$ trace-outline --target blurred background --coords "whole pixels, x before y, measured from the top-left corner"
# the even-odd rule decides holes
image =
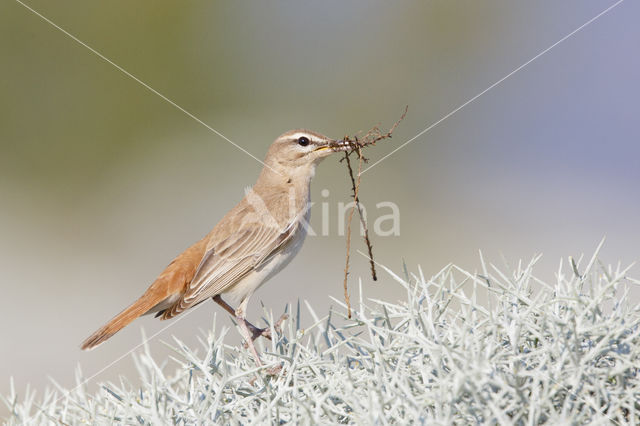
[[[52,378],[66,387],[74,384],[73,371],[78,363],[88,377],[141,342],[141,326],[149,336],[170,324],[144,317],[92,352],[80,352],[79,342],[140,295],[172,258],[209,231],[255,180],[262,165],[13,0],[0,3],[0,262],[4,325],[0,329],[0,393],[7,394],[11,375],[22,395],[28,383],[41,390]],[[31,0],[27,4],[261,159],[274,137],[291,128],[306,127],[338,138],[376,125],[390,126],[409,104],[409,114],[391,139],[366,152],[374,162],[612,5],[600,0],[543,1],[315,2],[96,2]],[[640,258],[640,132],[637,101],[640,97],[639,2],[624,2],[363,175],[361,196],[372,220],[390,211],[374,208],[377,202],[392,201],[400,208],[400,236],[372,237],[377,261],[399,272],[403,261],[431,276],[450,261],[472,271],[479,267],[478,249],[491,263],[512,265],[543,252],[537,275],[552,282],[561,257],[590,255],[604,236],[603,260],[627,264]],[[319,167],[314,183],[312,224],[317,230],[321,221],[320,202],[329,203],[330,235],[309,238],[297,260],[254,296],[248,319],[258,320],[261,301],[278,315],[286,304],[306,299],[321,313],[341,298],[345,240],[337,232],[337,204],[350,198],[345,167],[332,157]],[[218,327],[232,325],[230,318],[213,303],[206,303],[152,340],[151,346],[160,355],[173,334],[191,345],[217,314]],[[376,284],[368,277],[366,260],[355,254],[351,285],[354,293],[360,276],[368,296],[395,300],[403,294],[384,273]],[[124,375],[135,384],[134,364],[128,356],[98,375],[89,386]],[[354,247],[364,249],[361,239],[354,238]],[[238,342],[232,329],[227,341]]]

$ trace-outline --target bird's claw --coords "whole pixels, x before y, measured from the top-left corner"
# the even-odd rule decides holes
[[[273,377],[277,376],[281,373],[283,369],[283,364],[279,364],[274,366],[267,368],[264,370],[267,376]],[[254,376],[253,378],[249,380],[249,383],[252,387],[258,379],[258,376]]]
[[[261,336],[266,338],[272,340],[271,327],[259,328],[247,322],[247,325],[251,333],[251,337],[252,341],[254,341]],[[274,329],[278,334],[282,333],[281,324],[289,317],[286,313],[282,315],[274,325]],[[245,342],[243,347],[248,348],[248,343]]]
[[[283,365],[282,364],[278,364],[278,365],[271,367],[268,368],[264,371],[270,376],[278,376],[283,369]]]

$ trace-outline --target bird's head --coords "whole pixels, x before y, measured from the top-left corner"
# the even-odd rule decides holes
[[[308,187],[309,182],[313,178],[317,164],[323,159],[335,152],[346,151],[350,146],[342,140],[335,140],[318,133],[307,130],[297,129],[282,134],[271,144],[264,162],[265,166],[257,183],[257,188],[262,184],[270,185],[281,184]]]
[[[344,151],[348,145],[343,145],[342,141],[332,139],[318,133],[307,130],[299,129],[295,129],[287,132],[281,135],[274,141],[269,149],[265,162],[269,166],[279,169],[282,167],[294,169],[301,167],[314,166],[329,155],[335,152]]]

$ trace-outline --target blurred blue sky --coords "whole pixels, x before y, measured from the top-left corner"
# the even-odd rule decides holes
[[[150,334],[168,325],[145,317],[92,353],[81,353],[77,346],[83,338],[138,296],[175,255],[209,231],[255,180],[261,165],[18,4],[9,0],[0,4],[0,236],[0,264],[6,316],[14,322],[0,331],[0,392],[6,393],[10,375],[22,390],[28,381],[42,388],[48,373],[65,385],[72,384],[70,371],[80,361],[89,375],[140,342],[140,325]],[[29,5],[261,159],[274,138],[290,128],[305,127],[337,137],[381,124],[389,127],[407,104],[410,112],[391,140],[367,151],[374,162],[615,3],[591,0],[523,2],[487,1],[260,3],[238,2],[52,2],[33,0]],[[640,76],[640,4],[627,0],[366,173],[360,195],[375,216],[375,203],[392,200],[401,210],[401,235],[373,240],[377,261],[399,270],[403,258],[413,271],[420,264],[427,276],[451,261],[471,271],[479,267],[478,250],[498,265],[544,253],[538,275],[551,282],[560,257],[590,255],[604,235],[603,261],[629,263],[640,258],[640,129],[637,123]],[[286,303],[308,298],[320,313],[331,304],[328,294],[340,299],[345,240],[334,232],[328,237],[312,237],[291,266],[257,293],[248,317],[257,319],[260,300],[278,312]],[[331,158],[320,166],[312,189],[315,201],[323,201],[320,190],[329,189],[331,207],[348,200],[349,188],[343,165]],[[216,311],[219,324],[232,325],[218,307],[207,304],[153,341],[158,348],[174,334],[189,343],[198,328],[208,328]],[[355,258],[353,277],[361,276],[368,295],[392,299],[399,291],[391,281],[369,282],[366,261]],[[128,359],[97,377],[104,381],[132,371]],[[319,227],[319,204],[313,211],[312,224]]]

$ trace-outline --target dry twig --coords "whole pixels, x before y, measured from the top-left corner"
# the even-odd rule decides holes
[[[351,318],[351,309],[350,300],[348,292],[348,280],[350,256],[351,236],[351,224],[354,212],[357,208],[362,227],[364,231],[364,239],[367,246],[372,278],[376,282],[377,277],[373,255],[373,248],[369,238],[368,228],[360,206],[359,189],[361,180],[362,164],[368,161],[362,154],[362,148],[373,145],[384,139],[392,138],[392,134],[405,117],[408,109],[408,105],[401,116],[387,132],[382,132],[378,126],[374,127],[366,133],[364,137],[360,138],[357,135],[344,137],[340,143],[349,145],[349,149],[345,151],[344,158],[340,161],[345,161],[352,186],[352,196],[354,203],[349,215],[347,224],[346,247],[346,257],[344,273],[344,295],[348,310],[348,317]],[[351,164],[350,157],[354,152],[358,155],[358,169],[357,178],[354,177],[353,169]]]

